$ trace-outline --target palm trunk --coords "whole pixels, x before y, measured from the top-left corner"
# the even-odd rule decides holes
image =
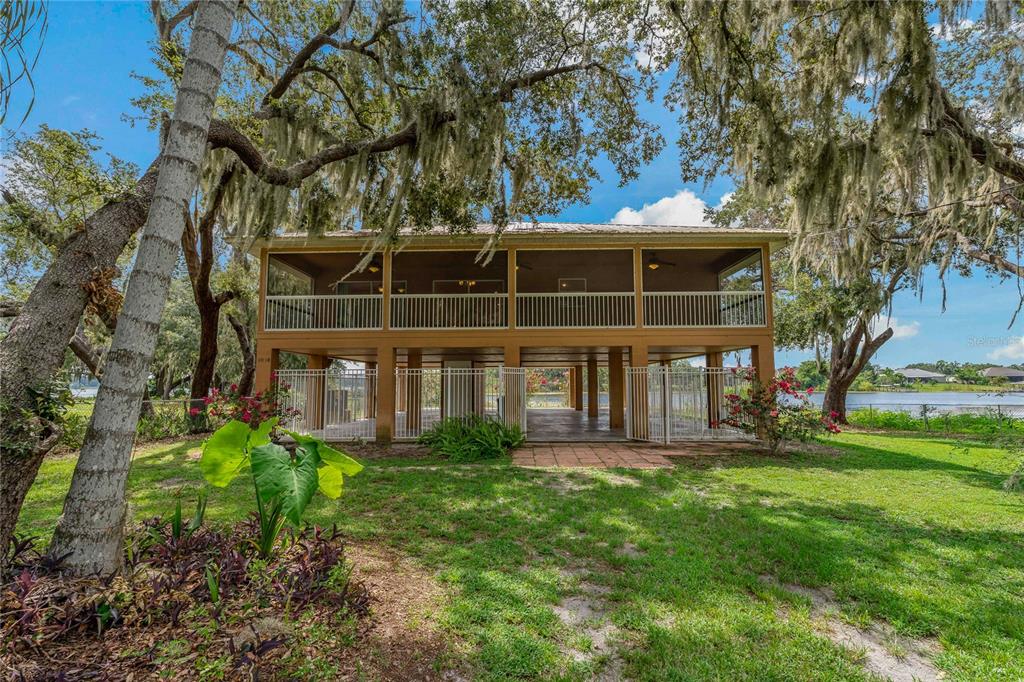
[[[93,415],[50,548],[51,556],[66,556],[66,567],[75,574],[108,574],[119,570],[123,561],[122,541],[126,510],[126,487],[143,386],[152,357],[172,272],[178,258],[185,208],[197,181],[233,21],[234,4],[218,0],[200,3],[168,133],[152,204],[109,355]]]

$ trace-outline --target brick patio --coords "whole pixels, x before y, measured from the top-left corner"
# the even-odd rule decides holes
[[[671,457],[687,457],[731,454],[756,448],[752,443],[714,442],[699,442],[657,446],[646,444],[622,442],[595,443],[528,443],[513,452],[513,464],[526,467],[603,468],[615,468],[650,469],[672,467]]]

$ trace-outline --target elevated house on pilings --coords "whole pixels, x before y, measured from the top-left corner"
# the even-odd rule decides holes
[[[413,439],[443,417],[482,414],[521,425],[531,440],[632,439],[658,441],[735,437],[738,433],[721,425],[726,393],[741,389],[742,374],[722,367],[723,353],[748,349],[758,376],[774,373],[770,253],[787,239],[784,231],[602,224],[526,223],[508,225],[488,258],[480,250],[494,238],[494,228],[482,224],[474,234],[453,236],[442,230],[402,234],[399,247],[376,254],[359,272],[368,239],[356,231],[316,237],[284,235],[254,244],[260,260],[260,299],[257,341],[257,390],[266,390],[274,380],[287,384],[288,403],[302,412],[294,426],[330,439]],[[567,367],[572,386],[569,410],[528,409],[525,373],[531,368]],[[281,352],[305,355],[306,369],[278,369]],[[672,361],[703,358],[705,367],[696,369]],[[608,392],[599,391],[599,374]]]

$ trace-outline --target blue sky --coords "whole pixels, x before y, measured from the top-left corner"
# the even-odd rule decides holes
[[[156,136],[143,125],[132,126],[121,117],[132,113],[129,100],[142,91],[130,72],[152,73],[149,48],[154,34],[147,3],[80,3],[56,2],[50,5],[50,27],[34,77],[37,84],[34,108],[19,132],[30,133],[41,123],[65,129],[89,128],[102,136],[105,151],[144,166],[152,160],[156,149]],[[1024,362],[1024,321],[1006,329],[1018,301],[1015,283],[989,279],[980,271],[968,279],[951,276],[947,283],[947,310],[942,313],[940,284],[934,271],[925,276],[923,297],[909,291],[896,296],[892,314],[897,325],[898,337],[886,344],[875,359],[879,364],[894,367],[917,361],[948,360],[1007,363]],[[661,125],[667,142],[664,152],[631,183],[621,188],[607,165],[602,165],[603,181],[593,189],[591,203],[572,206],[551,219],[572,221],[649,220],[689,224],[701,219],[703,204],[716,205],[733,187],[725,177],[707,187],[684,185],[680,179],[675,143],[678,131],[674,116],[658,102],[644,107],[644,115]],[[809,357],[806,353],[779,351],[778,364],[793,364]],[[15,108],[8,122],[17,122],[23,113]]]

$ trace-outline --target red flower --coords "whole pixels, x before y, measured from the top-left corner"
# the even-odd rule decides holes
[[[814,389],[813,387],[809,387],[806,391],[807,395],[812,395],[814,391]]]
[[[241,415],[241,420],[247,423],[251,420],[251,415],[249,411],[248,410],[244,410]]]
[[[199,415],[200,411],[201,410],[197,407],[191,407],[189,411],[190,416],[194,418],[195,417]]]
[[[231,392],[237,392],[238,390],[238,385],[236,384],[231,384],[230,389]]]

